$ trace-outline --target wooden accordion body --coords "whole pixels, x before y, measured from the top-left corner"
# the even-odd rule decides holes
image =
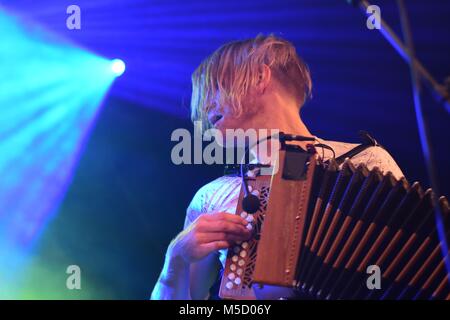
[[[249,241],[237,244],[229,249],[218,295],[226,299],[286,298],[303,299],[450,299],[450,284],[436,225],[432,189],[423,190],[418,182],[411,185],[404,179],[397,180],[389,173],[383,175],[377,167],[369,171],[365,165],[354,166],[349,159],[339,169],[335,162],[321,163],[314,151],[306,152],[299,148],[288,148],[280,151],[278,171],[272,176],[262,175],[246,178],[250,190],[260,198],[260,209],[251,216],[242,209],[243,190],[241,190],[236,212],[252,223],[256,235]],[[450,235],[449,203],[442,196],[438,201],[443,217],[446,240]],[[380,281],[369,284],[377,274]]]

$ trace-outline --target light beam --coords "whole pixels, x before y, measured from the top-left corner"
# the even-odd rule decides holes
[[[124,67],[116,62],[111,70],[111,61],[81,49],[47,32],[35,24],[0,10],[0,29],[2,33],[0,44],[0,233],[0,297],[11,298],[11,294],[17,291],[19,273],[26,267],[26,262],[32,255],[34,242],[55,213],[70,183],[76,164],[108,88],[119,73],[124,71]]]

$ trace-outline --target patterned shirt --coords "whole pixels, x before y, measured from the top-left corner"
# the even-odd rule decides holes
[[[222,176],[207,184],[198,190],[191,202],[187,210],[185,222],[185,228],[201,215],[216,212],[226,212],[235,214],[242,183],[242,178],[235,176]],[[377,166],[381,171],[385,173],[390,171],[394,177],[398,179],[404,176],[401,170],[388,152],[384,149],[378,146],[374,146],[368,148],[351,158],[353,164],[358,165],[364,162],[369,170]],[[329,141],[316,138],[319,143],[325,144],[333,148],[337,157],[354,148],[357,144]],[[218,257],[224,268],[227,253],[226,249],[218,251]],[[324,149],[324,160],[331,158],[333,154],[331,150]],[[318,153],[322,156],[322,150]]]

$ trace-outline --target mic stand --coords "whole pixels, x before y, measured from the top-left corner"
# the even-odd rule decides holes
[[[450,259],[448,255],[448,245],[446,239],[443,217],[439,204],[438,197],[440,194],[434,162],[432,148],[430,141],[428,128],[423,113],[420,97],[421,91],[420,80],[422,79],[432,91],[433,95],[439,103],[442,103],[447,111],[450,112],[450,98],[449,77],[446,81],[446,86],[439,84],[418,60],[416,59],[414,49],[408,16],[405,5],[403,0],[397,0],[403,32],[406,44],[404,44],[384,20],[380,16],[380,32],[397,51],[404,60],[409,64],[412,84],[416,118],[419,132],[422,149],[430,182],[435,195],[433,199],[435,210],[435,217],[438,234],[441,244],[441,249],[448,274],[450,274]],[[366,13],[370,3],[365,0],[346,0],[353,5],[357,5]]]
[[[438,82],[415,56],[411,54],[408,48],[400,39],[386,22],[380,17],[380,23],[381,27],[379,30],[380,32],[406,62],[413,65],[420,77],[431,91],[433,96],[440,105],[441,103],[449,114],[450,112],[450,85],[447,83],[443,85]],[[348,3],[358,7],[366,14],[368,6],[372,6],[367,0],[347,0]],[[450,82],[449,76],[446,81],[446,82]]]

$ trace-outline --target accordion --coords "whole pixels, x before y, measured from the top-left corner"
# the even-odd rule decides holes
[[[306,151],[287,144],[280,152],[277,172],[272,175],[258,175],[257,168],[243,177],[251,193],[259,198],[259,208],[253,215],[241,209],[244,193],[242,189],[235,212],[250,222],[255,232],[254,237],[248,241],[237,243],[228,250],[218,295],[224,299],[348,299],[450,299],[450,282],[444,258],[449,255],[444,246],[443,235],[449,240],[449,205],[445,197],[436,199],[431,189],[423,190],[418,182],[410,184],[403,178],[397,181],[390,172],[384,174],[376,167],[370,170],[363,164],[356,166],[347,158],[340,168],[333,159],[324,163],[313,149]],[[444,228],[437,228],[435,210],[437,204],[441,210]]]

